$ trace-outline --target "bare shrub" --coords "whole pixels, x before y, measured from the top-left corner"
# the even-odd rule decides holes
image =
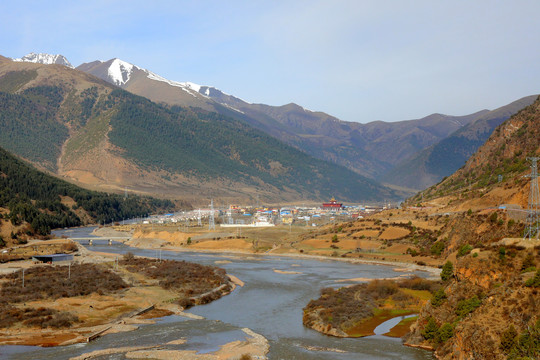
[[[76,264],[71,266],[70,275],[68,266],[54,266],[56,267],[43,266],[31,268],[25,271],[25,288],[22,287],[22,273],[20,272],[5,275],[0,277],[6,279],[2,284],[0,291],[0,301],[4,303],[18,303],[43,299],[54,299],[65,297],[83,296],[100,291],[105,294],[129,287],[120,277],[103,266],[94,264]]]

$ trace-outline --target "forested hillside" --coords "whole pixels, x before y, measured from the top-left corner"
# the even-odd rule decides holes
[[[157,211],[166,211],[174,209],[174,205],[171,201],[137,196],[130,196],[126,198],[120,195],[103,193],[86,190],[36,170],[0,147],[0,231],[7,225],[11,231],[9,239],[2,239],[0,243],[2,247],[8,240],[22,239],[30,235],[48,235],[53,228],[77,226],[90,222],[103,223],[140,216],[144,216]]]
[[[166,194],[176,198],[221,198],[230,203],[258,198],[264,201],[325,200],[333,196],[343,201],[380,201],[400,198],[395,192],[344,167],[315,158],[250,126],[246,122],[224,115],[200,109],[161,105],[119,89],[92,76],[63,66],[13,62],[0,58],[0,145],[36,165],[93,189],[122,191],[126,186],[133,190],[151,195]]]
[[[19,94],[12,94],[0,92],[0,144],[23,157],[33,159],[39,162],[45,167],[52,170],[56,167],[56,159],[60,154],[60,144],[68,138],[67,128],[56,121],[55,115],[63,98],[61,89],[57,87],[42,86],[26,90]]]
[[[343,167],[316,159],[243,123],[220,114],[199,109],[188,109],[180,107],[166,108],[150,101],[122,90],[114,90],[108,98],[119,104],[118,110],[111,118],[112,131],[108,134],[110,141],[115,145],[125,150],[126,156],[149,168],[164,169],[173,173],[180,173],[194,176],[204,181],[232,179],[245,184],[256,186],[261,183],[269,184],[281,191],[291,189],[308,197],[311,193],[314,197],[325,198],[337,194],[343,198],[354,200],[367,199],[374,200],[382,196],[395,197],[393,193],[371,180],[366,179]]]

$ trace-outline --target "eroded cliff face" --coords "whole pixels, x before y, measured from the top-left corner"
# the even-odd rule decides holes
[[[540,343],[539,335],[536,329],[540,314],[540,292],[537,287],[525,285],[526,280],[536,275],[533,267],[540,265],[540,248],[530,249],[516,248],[505,248],[497,246],[480,251],[478,255],[470,254],[459,258],[454,266],[454,275],[444,289],[444,296],[439,296],[439,301],[432,300],[422,310],[418,320],[411,328],[411,332],[405,338],[406,343],[414,345],[431,346],[435,349],[437,357],[444,359],[506,359],[512,350],[512,341],[519,343],[520,335],[526,334],[530,337],[536,337],[536,344]],[[511,326],[515,329],[515,336],[509,336]]]
[[[321,311],[314,311],[307,313],[306,311],[304,314],[303,321],[304,325],[313,329],[314,330],[327,335],[338,337],[348,337],[348,335],[343,331],[332,325],[323,319],[321,315]]]

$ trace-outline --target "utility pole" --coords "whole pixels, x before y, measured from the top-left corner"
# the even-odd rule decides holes
[[[209,225],[209,230],[215,230],[215,226],[214,213],[213,198],[211,201],[210,208]]]
[[[538,171],[537,162],[540,158],[538,157],[529,157],[526,159],[531,161],[531,174],[525,176],[531,178],[530,191],[528,203],[528,213],[524,235],[524,239],[539,239],[540,203],[540,199],[538,183]]]

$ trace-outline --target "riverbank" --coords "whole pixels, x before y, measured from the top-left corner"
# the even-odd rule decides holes
[[[145,234],[140,231],[136,237],[125,242],[126,245],[137,248],[154,250],[159,249],[164,251],[187,252],[199,252],[215,254],[219,253],[243,256],[276,256],[303,259],[310,259],[322,261],[338,261],[356,264],[364,264],[386,266],[392,266],[406,275],[407,272],[420,271],[429,273],[428,279],[439,279],[440,272],[440,268],[435,266],[420,265],[412,261],[396,261],[377,259],[369,259],[361,257],[347,257],[310,254],[302,252],[293,248],[286,251],[277,251],[279,247],[261,252],[248,243],[246,239],[233,239],[233,242],[224,240],[217,240],[219,234],[210,234],[213,236],[206,239],[202,238],[198,240],[198,243],[187,245],[188,234],[181,233],[176,237],[185,241],[171,241],[174,237],[169,232],[161,231],[156,231]],[[98,228],[94,230],[93,235],[106,238],[107,237],[133,235],[133,231],[122,231],[117,229],[128,229],[121,226],[113,228]],[[347,280],[362,282],[367,281],[364,279],[349,279]],[[149,238],[150,235],[155,237]]]
[[[221,346],[219,350],[210,353],[200,354],[195,351],[189,350],[176,350],[172,349],[173,346],[185,344],[188,341],[184,338],[171,341],[161,345],[142,346],[113,348],[98,350],[75,357],[73,357],[69,360],[88,360],[101,358],[108,355],[122,355],[128,359],[189,360],[214,360],[243,359],[241,358],[264,360],[269,349],[268,341],[262,336],[247,328],[242,329],[245,335],[245,341],[238,340],[230,342]]]
[[[238,278],[226,276],[224,271],[213,267],[174,261],[159,262],[154,259],[119,259],[117,255],[92,252],[77,244],[76,262],[55,265],[11,262],[1,266],[4,274],[0,279],[2,307],[0,345],[57,346],[89,341],[94,337],[111,333],[135,330],[141,324],[153,322],[149,319],[171,314],[184,315],[180,302],[195,305],[212,301],[231,292],[238,285],[244,285]],[[161,279],[176,278],[175,272],[181,271],[183,282],[163,287]]]

